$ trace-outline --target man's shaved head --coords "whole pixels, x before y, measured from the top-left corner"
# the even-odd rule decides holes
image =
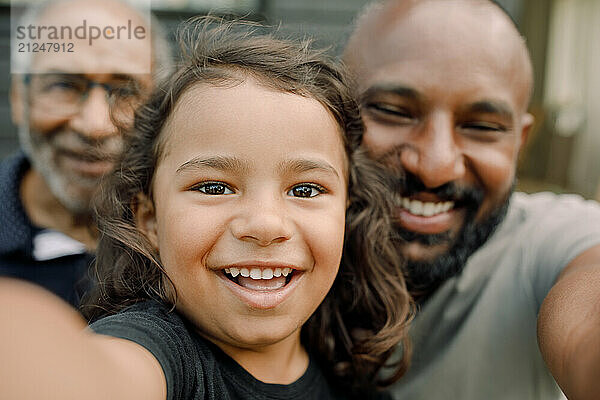
[[[373,53],[388,54],[388,59],[403,58],[403,50],[406,46],[417,47],[428,43],[442,54],[448,47],[443,45],[449,40],[462,39],[464,53],[486,50],[472,45],[471,40],[477,38],[479,42],[494,44],[486,49],[490,52],[501,51],[506,57],[503,62],[514,71],[520,71],[514,82],[521,87],[520,100],[524,112],[529,104],[533,83],[533,71],[530,56],[524,41],[511,17],[498,5],[491,0],[388,0],[373,3],[365,7],[357,20],[355,29],[349,40],[344,53],[344,59],[356,73],[360,75],[360,69],[372,63],[386,61],[378,57],[373,58]],[[460,56],[454,52],[451,57]],[[454,35],[448,36],[449,31]]]
[[[398,188],[394,194],[397,205],[395,219],[399,236],[399,250],[409,261],[409,282],[422,293],[429,293],[444,280],[461,271],[469,256],[484,243],[504,217],[514,181],[518,154],[534,119],[526,111],[532,92],[532,65],[526,46],[513,21],[499,6],[489,0],[389,0],[369,6],[360,17],[344,53],[344,59],[354,74],[366,128],[363,143],[373,158],[384,161],[398,177]]]

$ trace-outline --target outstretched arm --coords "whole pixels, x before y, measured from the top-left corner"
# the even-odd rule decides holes
[[[55,296],[32,284],[6,279],[0,279],[0,374],[0,398],[15,399],[124,399],[166,399],[166,384],[162,370],[158,362],[146,349],[132,342],[95,334],[87,330],[85,322],[74,309]]]
[[[572,261],[561,274],[542,304],[538,318],[538,341],[543,356],[551,372],[561,388],[570,400],[600,399],[600,380],[597,375],[600,370],[600,246],[596,246],[583,253]]]

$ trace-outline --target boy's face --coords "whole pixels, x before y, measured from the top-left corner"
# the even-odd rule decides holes
[[[300,328],[325,297],[338,271],[343,246],[346,202],[346,180],[345,153],[338,124],[317,100],[269,90],[249,77],[244,83],[230,87],[193,86],[181,97],[164,129],[165,147],[154,177],[154,211],[138,216],[138,221],[159,251],[162,263],[178,294],[177,308],[199,327],[200,332],[235,358],[236,352],[261,348],[287,340],[298,345]]]

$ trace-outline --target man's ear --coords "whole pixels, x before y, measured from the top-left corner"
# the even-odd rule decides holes
[[[13,123],[17,126],[21,125],[24,121],[25,116],[24,114],[24,110],[25,92],[24,83],[19,76],[12,75],[11,78],[10,100],[11,112],[11,118]]]
[[[136,225],[138,229],[149,241],[154,248],[158,251],[158,245],[157,224],[155,210],[153,202],[149,197],[141,193],[137,195],[135,203],[132,207],[134,213]]]
[[[535,121],[535,117],[531,114],[530,113],[526,113],[522,116],[521,127],[521,138],[520,147],[524,146],[527,142],[528,136],[533,126]]]

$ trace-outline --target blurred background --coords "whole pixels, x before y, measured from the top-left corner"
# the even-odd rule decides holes
[[[600,39],[600,12],[600,0],[498,0],[516,22],[527,41],[532,56],[535,72],[535,91],[530,109],[538,121],[523,152],[519,167],[519,189],[530,192],[542,190],[579,193],[589,198],[599,198],[600,162],[600,109],[595,110],[600,101]],[[339,54],[351,30],[354,17],[369,0],[152,0],[153,11],[159,19],[171,32],[171,38],[178,23],[194,15],[207,13],[244,15],[252,19],[280,26],[283,31],[297,32],[315,37],[319,45],[331,47],[331,53]],[[16,129],[11,123],[8,99],[10,82],[10,0],[0,0],[0,160],[18,148]]]

